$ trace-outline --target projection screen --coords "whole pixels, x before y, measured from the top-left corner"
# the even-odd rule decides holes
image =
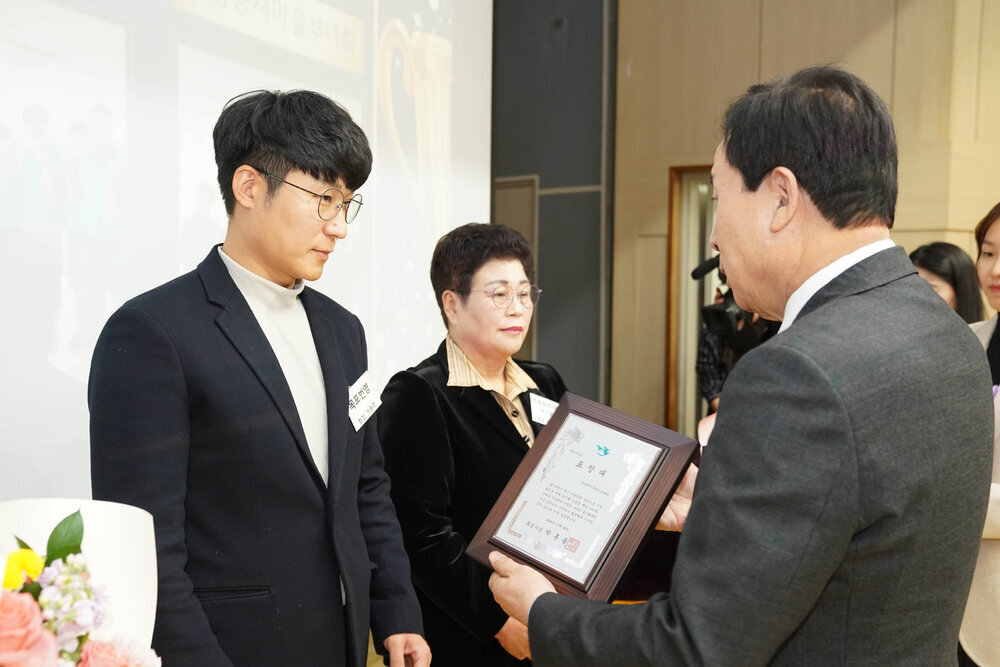
[[[194,268],[224,236],[227,222],[216,182],[211,130],[222,107],[233,96],[252,89],[314,89],[342,103],[371,138],[375,159],[372,177],[362,189],[366,205],[315,286],[357,314],[366,327],[372,376],[380,388],[392,373],[431,354],[445,334],[428,279],[430,253],[439,235],[467,221],[488,221],[490,201],[490,124],[492,3],[485,0],[19,0],[0,0],[0,72],[4,102],[0,107],[0,257],[6,315],[0,328],[0,470],[0,497],[90,497],[87,381],[93,345],[108,315],[129,298]]]

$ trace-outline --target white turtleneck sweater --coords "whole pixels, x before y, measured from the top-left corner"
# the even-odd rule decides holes
[[[323,375],[307,316],[299,297],[305,285],[299,280],[293,288],[287,288],[267,280],[251,272],[226,255],[220,246],[218,251],[238,289],[242,293],[274,352],[292,394],[313,460],[324,482],[328,482],[328,436],[327,405]]]

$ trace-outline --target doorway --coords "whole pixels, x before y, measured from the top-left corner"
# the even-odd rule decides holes
[[[708,243],[715,216],[715,203],[712,197],[711,166],[673,167],[670,172],[670,217],[669,234],[667,352],[668,365],[665,413],[668,427],[694,437],[698,420],[707,413],[708,407],[698,388],[695,368],[699,335],[702,326],[700,311],[702,306],[713,303],[716,291],[722,284],[717,270],[712,270],[699,279],[692,279],[690,272],[715,254]]]

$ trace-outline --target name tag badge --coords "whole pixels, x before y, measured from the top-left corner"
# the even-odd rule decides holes
[[[532,420],[537,423],[543,425],[548,423],[559,404],[537,393],[530,393],[530,405]]]
[[[372,389],[369,372],[365,371],[354,384],[348,388],[348,408],[350,420],[358,432],[381,404],[379,394]]]

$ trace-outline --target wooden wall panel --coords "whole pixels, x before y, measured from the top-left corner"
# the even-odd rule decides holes
[[[630,412],[644,419],[662,423],[664,418],[665,357],[667,284],[662,277],[667,260],[668,246],[666,236],[637,237],[635,263],[627,269],[633,274],[633,279],[645,296],[634,302],[633,318],[636,325],[633,350],[636,373],[627,385],[628,389],[621,398],[628,403]]]
[[[666,191],[660,178],[649,174],[664,174],[686,156],[701,164],[710,159],[719,138],[719,119],[729,101],[757,79],[759,0],[676,0],[657,2],[622,0],[619,13],[620,31],[618,61],[616,142],[618,153],[629,157],[616,162],[616,195],[624,200],[627,210],[615,212],[628,218],[623,223],[631,229],[640,224],[642,234],[666,233],[665,203]],[[718,21],[723,14],[728,20]]]
[[[949,176],[948,211],[945,226],[950,229],[965,229],[972,230],[977,222],[1000,200],[1000,143],[971,143],[961,142],[952,146],[950,161],[948,168]]]
[[[948,139],[960,142],[975,142],[978,131],[978,118],[979,84],[981,80],[980,60],[982,51],[982,32],[980,25],[983,17],[984,7],[980,0],[966,0],[955,5],[953,26],[953,54],[951,65],[951,75],[950,84],[950,126]]]
[[[896,229],[930,231],[947,228],[950,152],[949,135],[951,127],[951,54],[954,36],[954,8],[952,3],[938,0],[904,0],[897,9],[894,61],[892,99],[890,103],[899,147],[899,192],[896,215]]]
[[[889,103],[892,110],[898,139],[901,144],[912,145],[949,140],[951,98],[950,97],[954,16],[953,3],[939,0],[903,0],[899,5],[896,20],[896,28],[892,99]]]
[[[760,37],[761,63],[760,78],[767,79],[813,65],[834,65],[842,67],[860,76],[889,104],[892,92],[893,38],[895,0],[763,0]]]
[[[977,102],[976,126],[977,130],[975,139],[980,142],[991,144],[996,151],[1000,140],[1000,39],[996,36],[1000,35],[1000,0],[983,0],[981,16],[979,72],[978,83],[979,96]]]
[[[659,2],[622,2],[623,6],[640,6],[634,27],[640,36],[635,43],[630,37],[619,44],[621,63],[625,76],[618,81],[620,94],[632,95],[638,157],[645,163],[652,161],[658,169],[662,160],[678,155],[704,152],[705,144],[717,144],[719,115],[729,101],[757,78],[759,0],[672,0]]]
[[[948,142],[941,140],[929,142],[906,141],[898,137],[899,151],[899,162],[898,175],[899,195],[896,208],[895,229],[933,230],[947,228],[950,149]]]
[[[948,214],[948,227],[971,229],[1000,198],[1000,118],[1000,44],[995,36],[1000,32],[1000,0],[960,0],[956,5],[955,40],[952,95],[953,118],[950,148]]]

